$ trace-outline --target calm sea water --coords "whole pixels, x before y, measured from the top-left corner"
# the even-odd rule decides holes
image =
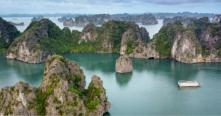
[[[90,81],[92,76],[95,74],[102,78],[109,100],[112,104],[110,111],[111,116],[132,116],[155,115],[205,115],[211,116],[212,115],[221,115],[221,64],[184,64],[173,61],[165,60],[143,60],[135,59],[133,60],[134,70],[132,74],[116,74],[114,69],[115,65],[115,59],[119,56],[115,54],[67,54],[66,57],[77,62],[85,72],[87,85]],[[19,81],[25,81],[35,86],[39,86],[43,75],[43,64],[37,65],[27,64],[17,61],[7,60],[0,56],[0,88],[12,85]],[[202,87],[190,89],[179,89],[176,82],[180,80],[196,80],[201,83]]]

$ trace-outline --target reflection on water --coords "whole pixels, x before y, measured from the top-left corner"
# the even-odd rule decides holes
[[[116,73],[116,81],[120,87],[122,87],[126,86],[129,82],[131,80],[132,76],[133,73],[122,74]]]
[[[161,73],[162,74],[166,77],[169,77],[174,80],[174,84],[177,84],[177,81],[182,80],[195,80],[195,77],[198,73],[200,67],[203,67],[199,64],[187,64],[179,63],[175,61],[167,60],[149,60],[135,59],[133,60],[134,66],[134,70],[138,71],[139,72],[147,71],[153,73],[153,74],[157,74]],[[187,69],[189,70],[186,70]]]
[[[111,73],[115,71],[115,63],[114,63],[118,56],[119,55],[113,54],[107,54],[101,55],[97,54],[93,54],[87,53],[89,54],[69,54],[65,56],[69,58],[69,59],[74,60],[81,65],[81,67],[85,68],[85,70],[96,71],[100,71],[106,73]]]
[[[130,115],[134,116],[141,115],[209,115],[221,115],[221,99],[221,63],[211,64],[184,64],[168,60],[149,60],[133,59],[133,63],[134,69],[132,73],[126,74],[115,74],[115,61],[119,55],[115,54],[91,54],[67,54],[66,57],[79,63],[85,74],[87,85],[90,81],[92,76],[95,74],[101,77],[109,99],[112,105],[108,115],[115,116]],[[23,80],[37,86],[40,84],[43,73],[43,65],[31,65],[16,61],[11,61],[0,57],[0,87],[11,85],[18,81]],[[176,83],[180,80],[196,80],[203,86],[196,89],[179,89]]]

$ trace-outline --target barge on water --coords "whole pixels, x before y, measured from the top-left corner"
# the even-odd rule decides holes
[[[178,81],[178,86],[181,87],[200,87],[200,83],[196,81],[188,81],[180,80],[182,81]]]

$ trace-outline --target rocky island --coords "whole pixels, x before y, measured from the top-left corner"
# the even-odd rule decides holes
[[[116,53],[134,58],[157,59],[173,59],[180,62],[187,63],[212,62],[221,62],[221,34],[220,36],[221,27],[221,23],[211,23],[207,17],[198,19],[188,18],[180,18],[176,17],[165,21],[165,24],[155,36],[150,41],[149,35],[145,28],[140,27],[135,23],[123,21],[109,21],[98,27],[93,24],[89,24],[84,28],[82,32],[76,31],[71,32],[68,28],[60,29],[53,23],[47,19],[32,22],[25,32],[15,39],[10,46],[7,52],[7,58],[14,59],[30,63],[39,63],[44,62],[47,57],[53,54],[61,54],[69,52],[81,52],[104,53]]]
[[[67,27],[62,30],[58,28],[54,23],[47,19],[43,19],[39,21],[33,21],[27,29],[18,37],[12,43],[7,51],[7,58],[14,59],[29,63],[41,63],[45,61],[47,57],[53,54],[60,54],[68,52],[85,52],[108,53],[114,53],[125,52],[130,52],[138,43],[147,42],[149,39],[148,32],[143,28],[139,28],[138,24],[128,22],[118,21],[109,21],[104,24],[100,27],[96,27],[95,25],[91,24],[87,25],[83,30],[83,32],[73,31],[71,32]],[[122,43],[121,40],[125,40]],[[122,45],[123,48],[121,48],[121,43]]]
[[[29,63],[41,63],[45,61],[48,56],[54,53],[61,53],[65,52],[65,43],[66,43],[70,42],[63,36],[71,30],[64,28],[66,29],[62,30],[52,22],[47,19],[43,19],[39,21],[33,21],[25,31],[18,37],[13,42],[10,46],[7,52],[7,58],[12,59],[14,59]]]
[[[186,24],[184,24],[180,21],[176,21],[172,23],[169,23],[161,28],[159,32],[155,35],[153,39],[145,45],[144,46],[146,47],[139,46],[134,50],[132,54],[129,55],[134,56],[136,56],[137,53],[139,53],[138,55],[142,54],[144,55],[138,57],[145,58],[157,58],[155,59],[163,58],[167,58],[174,59],[180,62],[187,63],[211,62],[221,62],[220,47],[221,37],[220,33],[221,29],[221,24],[219,23],[214,24],[209,22],[209,18],[205,17],[195,20],[193,20],[192,23]],[[149,51],[149,55],[147,52],[145,51]]]
[[[49,58],[48,58],[45,65],[44,74],[43,80],[41,84],[38,88],[33,87],[28,84],[21,82],[17,83],[15,86],[9,87],[4,88],[0,90],[0,115],[13,115],[34,116],[38,115],[49,116],[56,115],[56,116],[60,115],[89,116],[102,116],[110,108],[110,104],[107,99],[105,90],[103,86],[102,82],[98,76],[93,76],[92,80],[87,89],[85,89],[85,78],[84,74],[79,65],[64,58],[60,56],[55,55]]]
[[[133,68],[132,60],[127,56],[121,56],[116,60],[115,69],[117,73],[127,73],[132,72]]]

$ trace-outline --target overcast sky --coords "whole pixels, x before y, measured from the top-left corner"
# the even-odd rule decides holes
[[[119,13],[136,13],[159,12],[179,12],[188,11],[193,12],[216,13],[221,13],[221,0],[0,0],[0,14],[33,14],[56,13],[89,13],[87,14],[96,13],[112,13],[110,14]]]

